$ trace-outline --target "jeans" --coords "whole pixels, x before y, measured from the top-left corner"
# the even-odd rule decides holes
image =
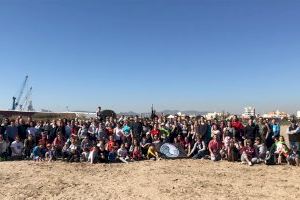
[[[299,142],[291,141],[290,142],[290,146],[291,150],[294,146],[297,146],[297,150],[300,150],[300,143]]]
[[[196,159],[200,159],[204,157],[205,155],[205,151],[200,151],[191,158]]]
[[[218,153],[214,153],[216,154],[211,154],[211,160],[213,161],[217,161],[221,160],[221,155]]]

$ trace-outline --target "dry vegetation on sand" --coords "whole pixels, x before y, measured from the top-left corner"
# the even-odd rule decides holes
[[[162,160],[157,162],[151,161],[146,161],[127,164],[103,164],[92,165],[84,163],[71,163],[73,164],[58,162],[50,163],[35,163],[31,161],[9,162],[4,162],[0,163],[0,199],[111,199],[194,199],[299,199],[300,193],[300,168],[288,166],[272,166],[258,165],[251,167],[237,163],[229,163],[225,161],[216,163],[206,160]]]

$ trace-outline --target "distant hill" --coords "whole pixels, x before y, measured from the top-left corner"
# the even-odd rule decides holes
[[[180,112],[181,113],[187,115],[194,115],[198,116],[200,115],[204,115],[208,113],[207,111],[203,111],[189,110],[184,111],[176,110],[165,110],[161,111],[158,111],[155,113],[159,114],[163,113],[165,115],[175,115]],[[138,115],[139,117],[140,113],[132,112],[134,111],[130,111],[128,112],[120,112],[119,115],[132,116]],[[148,114],[150,115],[151,113],[146,113]],[[143,114],[147,114],[145,113],[143,113]]]
[[[174,115],[180,112],[181,113],[187,115],[196,115],[196,116],[200,115],[204,115],[208,113],[208,111],[204,111],[188,110],[184,111],[176,110],[164,110],[159,112],[160,113],[164,113],[166,115]]]

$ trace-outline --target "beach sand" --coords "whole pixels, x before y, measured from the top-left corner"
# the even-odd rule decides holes
[[[226,199],[297,199],[300,195],[300,167],[282,166],[272,166],[258,165],[250,167],[239,163],[230,163],[226,161],[214,163],[208,160],[163,160],[159,161],[144,161],[127,164],[98,164],[94,165],[83,163],[72,163],[72,164],[60,162],[48,163],[36,163],[32,161],[8,162],[4,162],[0,163],[0,199],[111,199]]]
[[[224,161],[214,163],[208,160],[196,160],[186,159],[184,160],[174,160],[144,161],[125,164],[99,164],[93,165],[85,163],[65,163],[61,162],[47,163],[37,163],[30,161],[0,162],[0,199],[9,199],[13,200],[24,199],[121,199],[150,199],[148,200],[190,199],[299,199],[300,193],[300,167],[294,167],[285,165],[277,166],[255,165],[251,167],[237,163],[231,163]],[[286,127],[282,127],[282,134],[284,135]]]

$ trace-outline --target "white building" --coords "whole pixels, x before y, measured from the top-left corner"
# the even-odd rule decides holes
[[[210,119],[214,119],[218,117],[222,116],[222,113],[212,112],[214,113],[207,113],[205,116],[205,118],[209,120]]]
[[[297,116],[296,114],[297,118],[300,118],[300,111],[297,111]]]
[[[266,114],[262,114],[264,115],[261,117],[266,118],[276,118],[280,119],[289,118],[290,116],[290,115],[284,112],[282,112],[278,110],[275,111],[271,112],[270,112]]]
[[[256,112],[255,114],[255,108],[253,107],[245,107],[244,109],[244,113],[242,115],[243,118],[248,119],[252,117],[255,117]]]

